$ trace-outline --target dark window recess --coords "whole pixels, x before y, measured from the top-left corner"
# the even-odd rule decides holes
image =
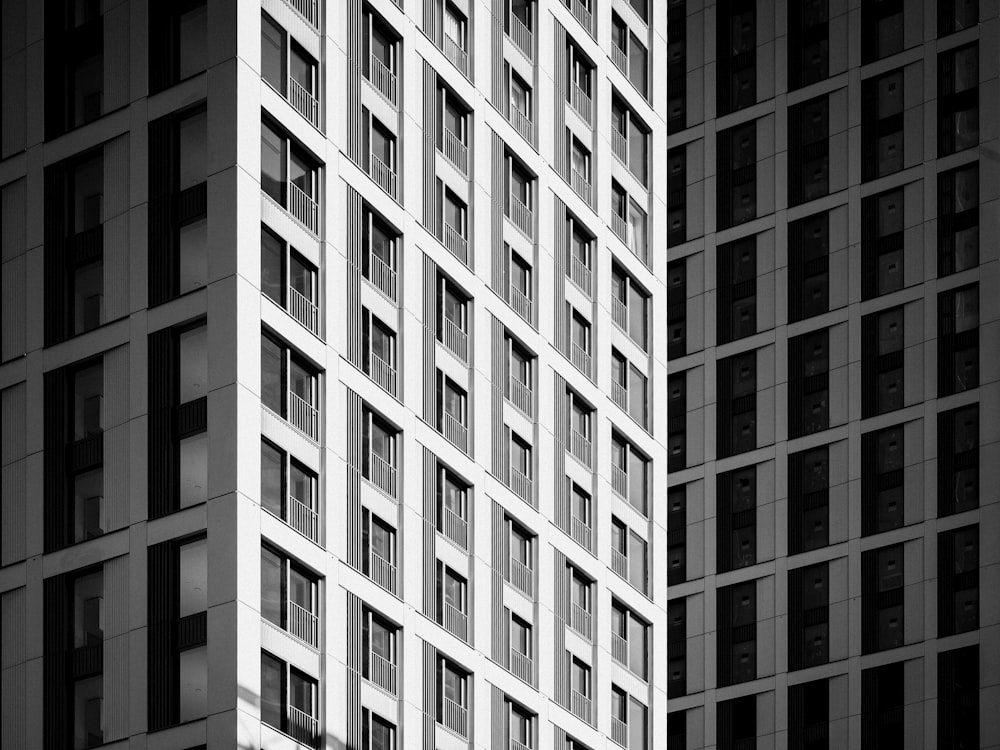
[[[789,223],[788,246],[789,279],[788,288],[788,315],[791,323],[827,312],[829,308],[829,214],[825,212]]]
[[[861,291],[863,300],[871,299],[903,288],[904,278],[904,192],[901,188],[862,199],[862,268]]]
[[[904,750],[904,662],[896,662],[883,666],[862,670],[861,723],[861,746],[865,748],[879,748],[879,750]]]
[[[942,173],[938,177],[938,275],[942,277],[977,266],[979,262],[979,173],[978,162]]]
[[[687,750],[687,736],[686,727],[687,721],[686,712],[685,710],[669,712],[667,719],[667,750]]]
[[[862,80],[862,134],[862,181],[868,181],[903,170],[904,134],[904,120],[903,69],[898,69],[877,77]]]
[[[756,234],[719,246],[717,252],[718,280],[717,335],[719,344],[727,343],[756,333],[757,273]]]
[[[862,317],[862,417],[865,418],[897,410],[904,406],[904,307],[896,307]]]
[[[955,153],[977,145],[979,141],[979,56],[978,43],[974,43],[948,51],[938,55],[938,157]]]
[[[979,626],[979,529],[978,524],[938,533],[938,636],[942,637],[976,630]]]
[[[105,21],[99,2],[72,2],[68,0],[45,0],[44,90],[45,138],[50,141],[63,133],[97,119],[104,113],[105,45]]]
[[[899,647],[904,644],[904,549],[902,544],[862,552],[862,653],[867,654]]]
[[[903,49],[903,16],[904,0],[865,0],[862,4],[861,39],[861,63],[866,64],[899,52]]]
[[[790,454],[788,458],[789,518],[789,554],[797,554],[829,545],[829,479],[830,471],[829,446],[822,446],[811,450]]]
[[[756,676],[756,583],[751,581],[718,589],[717,596],[718,687],[723,687],[753,680]]]
[[[682,145],[669,150],[667,163],[668,173],[668,220],[667,247],[673,247],[686,242],[686,173],[686,146]]]
[[[942,37],[977,25],[979,20],[979,0],[937,0],[938,16],[938,36]]]
[[[682,372],[669,376],[668,381],[668,469],[674,472],[686,467],[686,420],[687,416],[686,401],[686,372]]]
[[[669,698],[681,697],[687,693],[686,676],[687,672],[686,657],[687,632],[686,613],[686,599],[680,598],[668,602],[668,682],[667,689]]]
[[[829,659],[829,571],[828,562],[808,567],[793,569],[788,572],[789,617],[788,632],[788,648],[789,670],[796,670],[828,663]]]
[[[756,102],[756,0],[721,0],[716,7],[717,40],[717,111],[720,116],[749,106]]]
[[[824,679],[788,686],[789,736],[788,747],[798,750],[826,750],[829,746],[829,681]]]
[[[717,564],[719,573],[751,566],[757,562],[756,553],[756,466],[752,466],[719,474],[717,482]]]
[[[720,231],[756,218],[756,166],[757,162],[755,121],[719,132],[717,138],[718,189],[717,194],[717,223]]]
[[[149,7],[149,93],[159,92],[205,70],[207,63],[207,0],[180,0],[168,3],[151,3]]]
[[[974,284],[943,292],[938,295],[938,337],[937,341],[938,369],[938,396],[942,397],[976,388],[979,384],[979,304],[978,285]]]
[[[718,703],[717,718],[717,750],[755,750],[757,738],[757,717],[756,695],[749,695]]]
[[[825,95],[788,108],[789,166],[789,181],[788,185],[790,205],[795,205],[827,195],[829,190],[829,98]]]
[[[687,296],[686,273],[686,260],[682,258],[668,263],[667,293],[668,297],[668,328],[667,332],[668,360],[682,357],[687,353],[686,340]]]
[[[829,429],[829,329],[823,329],[789,339],[788,343],[789,437],[795,438]]]
[[[862,434],[862,535],[867,536],[902,527],[904,523],[904,428],[902,424],[873,432]]]
[[[825,79],[829,76],[829,15],[828,0],[803,0],[788,4],[788,60],[787,69],[789,90],[795,90]]]
[[[750,351],[718,361],[718,380],[719,396],[717,410],[717,425],[718,457],[723,458],[756,448],[756,351]]]
[[[669,0],[668,5],[668,54],[667,75],[668,107],[667,124],[669,134],[674,134],[686,128],[686,81],[687,71],[686,48],[686,0]]]
[[[937,750],[963,750],[980,747],[980,662],[978,645],[972,645],[962,648],[938,653]]]
[[[938,414],[937,438],[938,472],[937,482],[938,502],[938,517],[944,517],[979,507],[979,405],[968,406]]]
[[[678,487],[673,487],[668,490],[668,516],[667,529],[668,551],[668,585],[682,584],[686,579],[686,486],[682,485]]]

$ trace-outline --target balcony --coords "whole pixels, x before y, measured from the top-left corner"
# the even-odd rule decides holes
[[[370,651],[369,656],[369,663],[368,678],[370,682],[391,695],[395,696],[397,693],[397,666],[379,654]]]
[[[456,608],[450,603],[446,601],[443,608],[443,624],[446,630],[447,630],[464,641],[467,639],[468,617],[465,613]]]
[[[591,549],[592,530],[590,526],[578,517],[572,515],[571,520],[571,537],[579,544],[587,550]]]
[[[571,170],[571,186],[576,193],[589,205],[591,203],[592,187],[589,178],[574,167]]]
[[[463,518],[446,506],[442,513],[442,523],[444,535],[462,549],[467,549],[468,535],[468,522]]]
[[[570,451],[572,456],[589,469],[592,465],[592,445],[591,440],[582,433],[574,428],[571,430]]]
[[[589,641],[592,637],[592,618],[590,613],[574,602],[570,609],[570,627]]]
[[[318,410],[311,404],[289,390],[288,395],[288,422],[296,429],[314,442],[319,442],[319,417]]]
[[[444,243],[447,249],[464,263],[467,262],[468,240],[445,220],[443,229]]]
[[[509,294],[511,308],[524,320],[531,322],[531,312],[532,304],[530,299],[519,289],[511,284]]]
[[[613,212],[611,220],[611,228],[614,234],[624,243],[628,244],[628,229],[626,219],[617,213]]]
[[[370,163],[369,167],[370,175],[376,184],[391,197],[395,199],[397,195],[397,176],[394,170],[386,164],[376,155],[373,152],[370,156]]]
[[[464,175],[468,175],[468,146],[452,131],[445,126],[444,130],[443,149],[443,153],[447,160],[450,162]]]
[[[592,34],[593,25],[593,19],[592,12],[586,6],[582,0],[572,0],[572,12],[574,16],[589,34]]]
[[[319,108],[317,99],[297,81],[293,78],[289,76],[287,90],[287,98],[290,104],[311,124],[315,127],[319,128]]]
[[[617,381],[613,380],[612,383],[612,399],[615,404],[624,411],[628,412],[628,396],[626,386]]]
[[[514,407],[530,418],[533,414],[532,403],[532,392],[528,385],[522,382],[514,376],[509,376],[509,400]]]
[[[519,497],[530,504],[532,501],[532,480],[523,474],[517,469],[512,466],[510,470],[510,489]]]
[[[294,10],[311,26],[319,32],[319,23],[318,4],[317,0],[285,0],[288,5]]]
[[[574,689],[571,689],[571,709],[572,713],[590,724],[591,718],[591,699],[585,695]]]
[[[628,727],[626,723],[616,717],[611,717],[611,737],[612,741],[624,748],[628,748]]]
[[[590,298],[592,294],[592,272],[583,262],[578,256],[572,255],[570,263],[570,279]]]
[[[612,650],[611,648],[612,658],[623,666],[628,666],[628,642],[622,637],[616,633],[612,633],[611,640]]]
[[[626,305],[619,297],[612,296],[612,318],[614,323],[628,334],[628,310]]]
[[[571,346],[571,360],[576,367],[589,378],[591,374],[591,355],[574,341]]]
[[[442,341],[447,349],[448,349],[465,364],[468,360],[468,334],[457,324],[450,318],[445,315],[442,336]]]
[[[293,602],[289,601],[287,605],[287,629],[290,634],[314,648],[318,647],[319,638],[318,617],[308,610]]]
[[[468,52],[456,41],[449,34],[445,33],[443,43],[443,50],[446,56],[459,70],[464,75],[468,76]]]
[[[616,45],[613,42],[611,46],[612,51],[611,56],[612,61],[619,70],[627,76],[628,74],[628,59],[627,52]]]
[[[295,184],[290,182],[288,186],[288,211],[295,219],[314,235],[318,234],[318,204]]]
[[[394,500],[397,496],[397,483],[396,468],[376,453],[369,453],[369,474],[367,478],[369,482]]]
[[[579,84],[573,81],[570,89],[570,102],[571,106],[580,116],[588,126],[592,124],[592,101],[590,96],[583,89]]]
[[[372,581],[382,588],[392,593],[396,592],[396,581],[397,573],[396,566],[384,558],[372,549],[369,556],[369,574]]]
[[[624,166],[628,166],[628,145],[626,136],[615,128],[612,127],[611,141],[613,154]]]
[[[288,286],[288,303],[287,308],[290,315],[314,335],[318,335],[318,307],[310,300],[293,287]]]
[[[514,44],[525,56],[529,61],[533,60],[533,32],[516,16],[511,13],[509,27],[509,35]]]
[[[443,434],[447,440],[464,452],[467,451],[468,437],[468,428],[458,419],[446,411],[443,416]]]
[[[612,566],[612,571],[617,575],[627,581],[629,577],[628,574],[628,558],[619,550],[612,548],[611,552]]]
[[[533,239],[533,211],[511,193],[509,201],[509,211],[508,216],[515,226],[529,239]]]
[[[395,270],[387,264],[378,256],[373,253],[369,255],[369,269],[368,280],[373,286],[391,301],[395,302],[397,295],[397,274]]]
[[[463,738],[467,737],[468,733],[468,712],[467,708],[444,696],[443,701],[443,725]]]
[[[510,582],[512,586],[524,594],[530,599],[533,595],[533,574],[532,570],[520,561],[512,558],[509,563],[510,573]]]
[[[623,498],[628,498],[628,477],[626,472],[620,467],[616,465],[612,465],[612,489]]]
[[[372,85],[394,108],[398,106],[397,91],[397,78],[394,72],[387,67],[376,55],[370,55],[369,75],[368,79]]]
[[[289,494],[286,502],[285,521],[290,527],[315,543],[319,543],[319,528],[318,513],[309,506]]]
[[[529,115],[511,104],[509,117],[512,125],[517,132],[529,143],[533,143],[533,131],[532,122]]]
[[[510,654],[510,670],[517,678],[530,685],[533,679],[533,663],[531,658],[525,654],[511,647]]]
[[[369,360],[369,373],[371,380],[388,393],[395,396],[397,392],[397,370],[372,350]]]
[[[319,733],[318,720],[309,714],[292,706],[287,707],[287,733],[297,742],[308,747],[317,747],[320,739]]]

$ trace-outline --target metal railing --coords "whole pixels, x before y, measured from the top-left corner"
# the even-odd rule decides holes
[[[318,204],[294,183],[288,182],[288,210],[291,215],[313,234],[318,234]]]
[[[319,127],[319,109],[317,99],[303,86],[296,80],[290,76],[288,77],[287,99],[292,106],[315,127]]]
[[[370,577],[374,583],[386,590],[395,593],[397,572],[396,566],[384,558],[372,549],[369,556],[369,573]]]
[[[571,689],[571,709],[572,713],[589,723],[591,715],[591,705],[592,703],[590,698],[574,689]]]
[[[533,133],[532,122],[528,114],[511,105],[509,119],[514,128],[524,139],[530,143],[533,141]]]
[[[612,295],[612,318],[614,323],[628,334],[628,310],[626,304],[618,297]]]
[[[510,289],[510,305],[515,312],[526,321],[531,321],[531,310],[532,304],[530,299],[520,290],[511,284]]]
[[[468,709],[452,700],[444,696],[443,701],[443,725],[462,737],[467,737],[468,729]]]
[[[515,195],[510,194],[510,204],[509,217],[517,228],[530,239],[533,237],[533,211],[523,203]]]
[[[394,198],[396,197],[397,177],[396,173],[375,154],[371,152],[370,157],[370,173],[372,178],[381,189]]]
[[[288,391],[288,421],[292,426],[315,442],[319,437],[319,411],[311,404],[293,392]]]
[[[369,360],[369,373],[372,380],[384,390],[392,395],[396,395],[397,381],[397,370],[372,350]]]
[[[533,33],[516,15],[510,14],[509,34],[516,47],[531,61],[533,58]]]
[[[468,241],[459,232],[446,221],[443,224],[444,244],[451,253],[457,257],[463,262],[467,261]]]
[[[510,654],[510,672],[526,683],[531,684],[533,679],[533,662],[531,658],[525,654],[511,647]]]
[[[370,57],[369,74],[368,78],[373,87],[384,97],[386,98],[393,107],[397,107],[397,79],[396,74],[385,65],[376,55],[372,54]]]
[[[369,653],[369,681],[380,688],[392,695],[396,695],[397,691],[397,666],[387,659],[371,650]]]
[[[510,569],[510,583],[517,589],[530,598],[533,596],[533,575],[532,570],[520,561],[512,558],[509,563]]]
[[[592,187],[588,177],[575,168],[571,168],[571,185],[575,192],[589,205],[591,200]]]
[[[443,610],[444,628],[463,640],[467,639],[468,616],[463,612],[454,607],[453,605],[446,601]]]
[[[442,335],[444,345],[458,357],[463,362],[467,362],[468,354],[468,334],[457,324],[450,318],[444,315],[443,337]]]
[[[446,438],[463,451],[467,451],[468,433],[468,428],[458,419],[453,415],[446,411],[443,416],[443,433]]]
[[[576,367],[582,372],[589,377],[591,372],[591,355],[587,352],[577,343],[573,342],[571,348],[571,360]]]
[[[528,385],[511,375],[509,381],[509,399],[512,405],[527,416],[531,417],[533,413],[532,404],[532,392]]]
[[[310,25],[318,31],[319,29],[318,4],[317,0],[286,0],[287,4],[301,16]]]
[[[444,127],[443,149],[443,153],[447,160],[451,162],[462,174],[467,174],[468,166],[468,147],[450,128]]]
[[[293,529],[314,542],[318,543],[319,531],[319,524],[318,513],[309,506],[293,496],[289,495],[286,504],[286,523]]]
[[[443,50],[446,56],[460,71],[463,75],[467,75],[468,71],[468,53],[460,44],[445,32],[443,43]]]
[[[468,531],[468,522],[448,507],[444,507],[442,515],[443,521],[443,534],[463,549],[467,549]]]
[[[591,468],[592,456],[592,444],[590,439],[576,429],[571,427],[570,453],[587,468]]]
[[[621,241],[627,244],[628,242],[628,229],[626,219],[621,216],[617,213],[613,211],[611,219],[611,229]]]
[[[313,647],[318,647],[319,619],[316,615],[294,602],[290,601],[287,604],[287,629],[292,635]]]
[[[531,748],[523,743],[515,739],[510,739],[510,750],[531,750]]]
[[[395,270],[387,264],[378,256],[373,253],[369,254],[369,280],[372,285],[392,301],[396,301],[397,287],[397,274]]]
[[[531,503],[532,493],[532,480],[520,472],[517,468],[511,467],[510,472],[510,487],[515,494],[527,502]]]
[[[628,400],[627,387],[618,381],[612,380],[612,397],[613,401],[618,407],[627,412],[628,412]]]
[[[368,481],[392,498],[396,498],[397,494],[397,486],[396,468],[386,461],[376,453],[369,453],[369,472]]]
[[[591,544],[592,530],[590,526],[576,516],[571,516],[571,535],[574,540],[586,549],[590,550]]]
[[[589,298],[592,293],[592,272],[575,254],[571,256],[570,269],[570,278]]]
[[[570,627],[578,633],[590,640],[592,631],[592,619],[591,614],[574,602],[570,609]]]
[[[626,136],[612,126],[612,132],[611,139],[613,155],[624,165],[628,166],[628,145]]]
[[[592,125],[592,101],[590,97],[577,82],[572,81],[570,91],[570,102],[571,106],[583,119],[588,125]]]
[[[582,0],[573,0],[572,7],[572,12],[575,18],[578,20],[588,33],[592,33],[592,12],[587,8]]]
[[[293,287],[289,285],[288,290],[288,311],[291,316],[298,321],[301,325],[314,334],[318,334],[318,307],[308,298]]]
[[[627,52],[616,45],[617,44],[612,43],[611,48],[612,52],[611,55],[612,61],[617,68],[627,76],[628,74],[628,59]]]
[[[288,734],[299,743],[311,747],[316,747],[319,739],[318,720],[309,714],[292,706],[287,707],[287,720]]]
[[[628,476],[625,470],[618,466],[613,464],[611,469],[612,481],[612,489],[624,498],[628,497]]]
[[[615,574],[628,581],[628,559],[620,550],[612,548],[611,552],[612,564],[612,569]]]
[[[611,717],[611,737],[612,741],[621,746],[627,748],[628,746],[628,727],[626,723],[616,717]]]
[[[611,651],[613,659],[624,666],[628,667],[628,642],[621,636],[616,633],[612,633],[611,640],[612,647]]]

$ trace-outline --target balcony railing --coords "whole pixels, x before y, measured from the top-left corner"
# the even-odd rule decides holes
[[[370,154],[370,173],[372,178],[376,184],[392,197],[396,198],[397,176],[394,170],[382,161],[375,153]]]
[[[628,727],[626,723],[616,717],[611,717],[611,737],[612,741],[621,746],[627,748],[628,746]]]
[[[613,155],[624,165],[628,166],[628,146],[626,136],[612,126],[612,132],[611,139]]]
[[[450,442],[463,451],[467,451],[468,433],[468,428],[458,419],[452,414],[445,412],[443,416],[443,434]]]
[[[529,60],[533,60],[533,32],[516,16],[511,14],[510,18],[509,33],[511,38],[515,45]]]
[[[585,695],[574,689],[571,689],[571,709],[572,713],[589,723],[591,719],[591,699]]]
[[[586,351],[577,343],[573,342],[571,348],[571,360],[576,367],[583,373],[589,377],[591,372],[591,355]]]
[[[319,738],[318,719],[292,706],[287,707],[287,720],[288,734],[299,743],[311,747],[317,747]]]
[[[395,594],[396,588],[397,569],[395,565],[384,558],[372,549],[369,556],[369,575],[373,582],[384,589]]]
[[[397,274],[395,270],[387,264],[378,256],[373,253],[369,255],[369,280],[372,285],[388,298],[392,301],[396,301],[397,289]]]
[[[287,609],[288,632],[297,638],[313,647],[318,647],[319,621],[316,615],[294,602],[288,601]]]
[[[509,381],[509,400],[517,409],[530,418],[533,414],[532,403],[532,392],[528,385],[511,375]]]
[[[443,532],[445,536],[456,544],[462,549],[467,549],[468,535],[468,522],[448,507],[444,507],[442,515],[443,523]]]
[[[369,373],[372,380],[384,390],[392,395],[396,395],[397,383],[397,370],[372,350],[369,360]]]
[[[626,472],[620,467],[613,464],[611,472],[612,476],[612,489],[618,494],[624,498],[628,498],[628,477]]]
[[[288,81],[287,96],[289,103],[306,119],[315,127],[319,127],[319,109],[317,100],[309,91],[293,78],[289,77]]]
[[[628,642],[622,637],[616,633],[612,633],[611,640],[612,650],[611,650],[613,659],[624,666],[628,667]]]
[[[570,627],[590,641],[592,635],[592,618],[590,613],[577,604],[573,603],[570,609]]]
[[[444,243],[449,251],[463,262],[467,262],[468,241],[460,232],[445,221],[443,227]]]
[[[319,29],[318,6],[317,0],[286,0],[290,7],[294,9],[308,24],[318,31]]]
[[[583,119],[588,125],[592,125],[592,102],[591,98],[576,81],[571,83],[570,94],[570,102],[571,106]]]
[[[444,316],[443,337],[443,344],[463,362],[468,362],[468,334],[457,324],[450,317]]]
[[[289,314],[308,330],[314,334],[318,334],[318,307],[309,299],[294,288],[290,286],[288,288],[288,310]]]
[[[384,97],[386,98],[393,107],[397,107],[397,78],[394,72],[387,67],[376,55],[370,55],[369,80],[374,88]]]
[[[591,203],[592,186],[588,177],[575,168],[571,168],[571,185],[574,190],[587,204]]]
[[[628,413],[628,396],[626,386],[615,380],[613,380],[611,389],[613,402],[620,408]]]
[[[468,709],[452,700],[444,696],[443,701],[443,722],[444,726],[462,737],[467,737],[468,729]]]
[[[518,560],[512,558],[510,561],[510,583],[517,589],[530,598],[533,596],[533,574],[531,569]]]
[[[570,449],[571,454],[587,468],[591,468],[592,456],[592,445],[591,440],[574,428],[571,431]]]
[[[588,33],[592,33],[592,13],[581,0],[573,0],[572,5],[572,12],[575,17]]]
[[[521,473],[518,469],[511,467],[510,472],[510,486],[513,492],[519,497],[527,502],[532,503],[532,480],[528,477]]]
[[[512,194],[510,194],[510,202],[509,217],[516,227],[526,236],[530,239],[533,237],[533,211]]]
[[[523,743],[515,739],[510,739],[510,750],[531,750],[531,748]]]
[[[533,679],[533,663],[530,657],[514,648],[510,649],[510,671],[517,677],[526,683],[531,684]]]
[[[611,48],[612,52],[611,55],[612,61],[617,68],[627,76],[628,74],[628,59],[627,52],[616,45],[617,44],[612,43]]]
[[[318,219],[319,213],[317,203],[294,183],[288,182],[288,210],[291,215],[313,234],[318,234]]]
[[[592,275],[591,271],[578,256],[572,254],[570,265],[570,278],[589,298],[592,293]]]
[[[292,426],[315,442],[319,440],[319,414],[317,409],[311,404],[293,392],[288,391],[288,421]]]
[[[369,482],[389,496],[395,499],[397,496],[397,483],[396,468],[389,463],[376,453],[369,453],[369,475],[367,478]]]
[[[611,228],[615,235],[624,243],[628,244],[628,229],[626,219],[614,211],[611,218]]]
[[[612,565],[612,569],[615,574],[628,581],[628,559],[620,550],[612,548],[611,553]]]
[[[393,696],[397,694],[397,666],[379,654],[372,651],[369,654],[369,681]]]
[[[614,323],[627,333],[628,331],[628,310],[626,304],[618,297],[612,295],[612,318]]]
[[[532,304],[529,298],[515,286],[511,285],[510,290],[510,305],[518,315],[527,321],[531,322],[531,308]]]
[[[578,517],[572,515],[571,522],[571,535],[574,540],[586,549],[591,549],[591,543],[592,531],[591,527]]]
[[[460,71],[464,75],[468,75],[468,53],[460,44],[445,32],[443,43],[443,49],[446,56]]]
[[[468,616],[463,612],[456,608],[450,602],[445,602],[443,610],[444,628],[464,641],[467,638]]]
[[[465,176],[468,172],[468,147],[450,128],[444,127],[443,153],[448,160]]]
[[[286,523],[296,531],[314,542],[319,542],[319,522],[318,513],[309,506],[289,494],[286,504]]]
[[[532,122],[529,115],[511,104],[510,111],[510,121],[514,128],[524,139],[530,143],[533,141],[533,133]]]

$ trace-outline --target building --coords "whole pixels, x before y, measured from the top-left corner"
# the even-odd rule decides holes
[[[1000,695],[997,544],[998,382],[998,255],[990,238],[997,232],[997,11],[993,4],[946,0],[757,2],[679,0],[668,9],[668,519],[668,746],[680,748],[960,748],[1000,746],[995,710]]]
[[[3,748],[517,748],[652,748],[665,732],[665,512],[653,489],[666,487],[666,463],[652,387],[667,380],[664,344],[651,324],[666,301],[662,248],[665,182],[651,146],[665,142],[665,77],[652,75],[652,61],[665,59],[666,9],[638,0],[557,3],[522,0],[184,0],[5,0],[2,4],[2,336],[1,743]]]

